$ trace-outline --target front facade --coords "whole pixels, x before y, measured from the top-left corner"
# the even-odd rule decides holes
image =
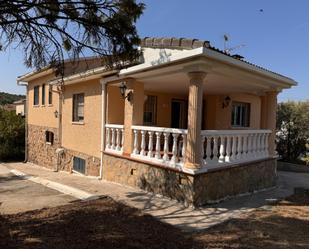
[[[81,66],[75,66],[75,70],[67,63],[68,72],[63,81],[57,79],[53,70],[49,68],[20,77],[19,82],[27,85],[27,129],[28,161],[56,170],[64,170],[98,177],[123,184],[134,186],[197,206],[237,195],[269,188],[275,185],[276,178],[275,129],[277,93],[296,84],[293,80],[256,66],[211,47],[208,42],[184,39],[161,39],[147,38],[142,41],[143,56],[139,64],[117,71],[108,71],[94,63],[81,62]]]

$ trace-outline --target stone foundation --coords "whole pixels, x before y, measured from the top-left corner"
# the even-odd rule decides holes
[[[270,188],[276,185],[276,180],[277,176],[276,169],[276,159],[270,159],[257,162],[249,163],[224,169],[197,175],[194,178],[194,205],[198,206],[219,201],[224,199],[242,194],[251,193],[260,190]]]
[[[58,129],[49,127],[40,126],[32,125],[28,124],[28,144],[27,142],[28,150],[28,161],[33,163],[39,165],[46,167],[50,169],[56,169],[57,158],[56,151],[58,147],[59,143],[58,138]],[[54,133],[54,143],[50,144],[46,143],[45,131],[50,131]]]
[[[84,159],[86,162],[85,171],[85,175],[92,176],[99,176],[100,166],[100,158],[99,158],[82,153],[68,149],[64,148],[64,153],[60,158],[60,164],[58,168],[59,170],[73,172],[73,157],[75,156]]]
[[[160,194],[185,203],[189,205],[199,206],[219,201],[228,197],[236,196],[241,194],[250,193],[275,186],[276,182],[276,159],[270,159],[243,165],[239,165],[211,172],[194,175],[187,174],[179,171],[155,165],[151,165],[147,163],[124,157],[115,156],[110,154],[105,154],[103,161],[103,178],[109,181],[140,188],[153,193]]]
[[[60,170],[65,171],[72,172],[73,166],[73,157],[76,156],[85,159],[86,163],[86,170],[85,174],[91,176],[99,176],[100,162],[100,158],[95,157],[78,152],[68,149],[64,148],[64,153],[60,157],[59,163],[57,167],[57,156],[56,151],[59,146],[58,133],[58,129],[48,127],[32,125],[28,125],[28,161],[41,166],[54,170]],[[53,144],[46,143],[45,131],[50,131],[54,133],[54,140]]]

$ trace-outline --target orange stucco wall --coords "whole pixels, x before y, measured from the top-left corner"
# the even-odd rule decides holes
[[[45,126],[54,128],[58,128],[58,120],[55,116],[54,111],[58,110],[59,98],[57,93],[53,92],[52,101],[52,105],[48,105],[48,98],[49,88],[47,84],[48,80],[52,79],[54,75],[49,75],[32,81],[28,83],[28,120],[28,124],[41,126]],[[39,93],[39,105],[34,106],[34,86],[40,86]],[[45,84],[45,105],[42,105],[42,84]]]
[[[101,85],[98,79],[89,81],[77,84],[65,86],[63,108],[62,131],[62,144],[65,148],[84,153],[93,156],[100,157],[101,125]],[[84,122],[80,123],[76,123],[72,122],[72,105],[73,101],[72,96],[78,93],[84,93]]]
[[[236,129],[231,126],[231,121],[232,103],[233,101],[249,103],[250,105],[250,126],[246,129],[260,129],[261,111],[261,99],[258,95],[244,94],[230,94],[231,101],[229,106],[225,108],[222,108],[222,103],[226,95],[209,95],[203,96],[206,102],[206,106],[204,114],[205,129]]]
[[[250,103],[250,126],[245,129],[260,129],[261,125],[261,97],[249,94],[230,94],[231,101],[229,106],[226,108],[222,108],[222,103],[226,95],[205,95],[204,98],[203,121],[203,125],[202,129],[240,129],[238,128],[232,128],[231,123],[232,101]],[[165,93],[145,91],[144,95],[152,95],[157,96],[157,126],[162,127],[171,127],[171,104],[173,99],[187,100],[187,96],[183,95],[176,95]],[[124,102],[120,94],[118,86],[109,86],[107,93],[107,123],[114,124],[123,124],[124,116]]]

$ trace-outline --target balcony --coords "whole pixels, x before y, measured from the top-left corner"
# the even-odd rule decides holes
[[[269,158],[268,146],[268,140],[272,130],[260,130],[202,130],[200,135],[201,137],[201,145],[200,143],[201,154],[200,167],[198,171],[207,171],[210,169],[216,169],[242,163]],[[187,130],[183,129],[177,129],[161,127],[137,126],[132,126],[133,142],[133,150],[130,155],[130,157],[144,161],[146,161],[182,171],[189,171],[184,167],[187,143]],[[121,155],[123,151],[124,135],[123,131],[124,129],[123,125],[106,124],[105,128],[106,132],[106,140],[105,151],[111,153]]]

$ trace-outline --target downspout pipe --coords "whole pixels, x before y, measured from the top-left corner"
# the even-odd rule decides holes
[[[102,92],[101,93],[101,108],[102,106],[101,113],[101,136],[100,157],[101,155],[100,162],[100,167],[99,178],[100,180],[103,179],[103,166],[104,152],[105,136],[105,132],[106,114],[106,103],[107,95],[106,88],[107,82],[104,78],[100,80]]]
[[[56,91],[52,91],[58,93],[59,98],[58,107],[58,149],[56,150],[57,156],[57,160],[55,170],[56,172],[59,171],[60,161],[60,156],[61,156],[63,152],[62,145],[62,115],[63,93],[63,85],[58,85]]]
[[[27,163],[28,161],[28,108],[29,104],[28,87],[28,83],[17,80],[17,85],[21,86],[25,86],[26,88],[26,98],[24,114],[25,116],[25,155],[23,163]]]

